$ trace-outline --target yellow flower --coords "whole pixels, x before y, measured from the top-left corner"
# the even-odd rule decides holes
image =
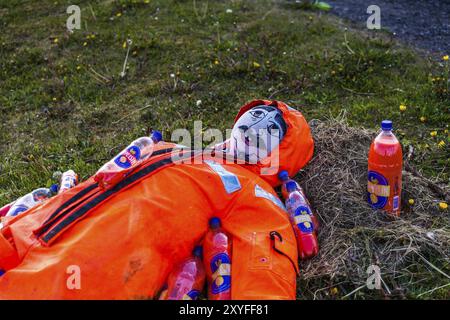
[[[260,67],[260,64],[257,62],[253,62],[253,67],[258,68]]]
[[[87,46],[87,42],[85,42],[84,41],[83,46]]]
[[[437,131],[431,131],[430,134],[433,138],[434,137],[437,135]]]
[[[439,208],[443,210],[446,210],[448,208],[448,204],[445,202],[440,202],[439,204]]]
[[[399,107],[400,111],[403,111],[401,112],[406,111],[407,108],[406,105],[401,104]]]
[[[333,75],[335,75],[336,71],[335,73],[335,70],[332,70],[331,73]]]
[[[332,287],[330,291],[332,295],[336,295],[338,292],[338,288],[336,287]]]
[[[425,122],[426,121],[426,117],[422,116],[421,115],[420,120],[421,122]]]
[[[409,199],[408,202],[410,205],[413,205],[415,201],[413,200],[415,199]]]
[[[57,101],[57,98],[55,97],[51,100],[56,101]]]
[[[127,47],[127,43],[128,42],[124,41],[122,47],[125,48]]]
[[[123,14],[120,12],[119,12],[115,15],[118,17],[119,17]]]
[[[439,148],[443,148],[445,145],[445,143],[442,139],[440,142],[439,140],[438,146]]]
[[[215,65],[218,65],[219,63],[220,62],[216,59],[214,62]]]
[[[76,69],[76,70],[80,70],[81,68],[81,66],[77,66]]]
[[[58,41],[58,38],[55,38],[53,42],[56,43],[58,43],[59,39]]]
[[[445,129],[444,132],[446,134],[448,134],[448,129]]]
[[[445,61],[448,61],[449,59],[449,55],[445,55],[445,57],[444,55],[442,59]]]

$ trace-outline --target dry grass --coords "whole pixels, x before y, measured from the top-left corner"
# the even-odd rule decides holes
[[[346,122],[344,115],[339,118],[322,121],[312,120],[311,125],[316,145],[315,155],[312,161],[299,175],[299,181],[304,188],[321,222],[319,239],[321,246],[320,254],[311,261],[301,262],[302,274],[299,285],[300,297],[320,299],[327,298],[450,298],[450,244],[449,211],[439,210],[438,202],[449,198],[449,187],[437,184],[423,177],[406,161],[403,174],[402,211],[400,218],[394,218],[380,211],[373,211],[366,202],[367,154],[371,141],[376,134],[374,131],[349,127]],[[380,267],[382,277],[381,290],[370,290],[366,287],[367,269],[372,264]],[[416,199],[414,205],[407,204],[410,198]]]

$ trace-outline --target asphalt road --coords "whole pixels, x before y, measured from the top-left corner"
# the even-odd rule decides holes
[[[367,9],[369,5],[377,5],[380,7],[381,19],[381,27],[387,29],[403,41],[413,46],[424,49],[433,53],[450,54],[450,0],[341,0],[328,0],[327,2],[334,7],[331,12],[343,18],[347,18],[364,27],[369,16]]]

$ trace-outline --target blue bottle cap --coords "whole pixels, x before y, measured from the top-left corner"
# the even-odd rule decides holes
[[[387,131],[392,130],[392,121],[390,120],[384,120],[381,122],[381,126],[382,130],[383,130]]]
[[[59,189],[59,185],[58,184],[54,184],[49,187],[51,188],[49,188],[52,194],[56,194],[57,193]]]
[[[286,190],[289,192],[295,191],[297,187],[297,186],[295,182],[296,181],[291,181],[287,182],[286,186]]]
[[[162,140],[162,133],[160,131],[154,130],[153,129],[151,136],[152,140],[156,143]]]
[[[281,181],[285,181],[289,179],[289,175],[287,171],[285,170],[283,170],[279,172],[278,177]]]
[[[202,246],[198,245],[200,246],[196,246],[193,251],[193,255],[196,257],[202,258],[203,250]]]
[[[219,218],[215,217],[214,217],[210,219],[209,224],[211,228],[212,229],[216,229],[220,227],[221,225],[221,220]]]

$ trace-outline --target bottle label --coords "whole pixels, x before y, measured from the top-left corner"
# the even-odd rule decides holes
[[[182,300],[196,300],[200,295],[200,291],[196,290],[197,289],[193,289],[188,292],[188,293],[184,295]]]
[[[28,207],[27,207],[23,205],[19,205],[17,206],[11,209],[13,210],[7,213],[8,216],[16,216],[21,213],[28,210]]]
[[[382,209],[387,203],[390,193],[390,187],[387,180],[384,176],[377,172],[373,171],[368,171],[368,185],[367,189],[368,193],[368,201],[371,206],[377,209]]]
[[[314,229],[314,227],[311,218],[311,211],[308,207],[304,206],[299,206],[295,211],[294,221],[295,223],[302,232],[307,233],[312,233]]]
[[[115,164],[122,168],[127,169],[134,165],[140,158],[141,153],[140,149],[136,146],[132,146],[128,148],[121,154],[114,159]]]
[[[218,294],[227,290],[231,289],[231,261],[229,256],[225,253],[219,253],[213,257],[211,261],[210,266],[212,273],[212,279],[211,290],[212,294]]]
[[[42,189],[38,189],[38,190],[33,191],[32,195],[35,202],[39,202],[48,198],[49,196],[47,191]]]

